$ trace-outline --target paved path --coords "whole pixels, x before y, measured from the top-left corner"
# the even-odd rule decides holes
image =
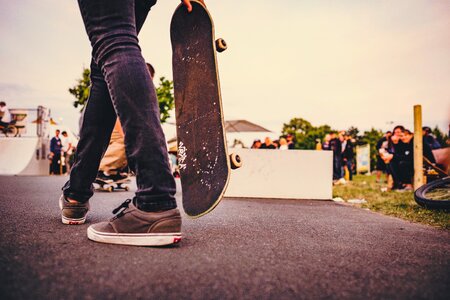
[[[65,226],[61,224],[57,203],[60,187],[67,178],[61,177],[0,177],[1,196],[0,207],[0,299],[310,299],[321,298],[352,299],[389,299],[446,298],[450,293],[449,271],[450,232],[411,223],[359,209],[338,205],[332,202],[304,201],[251,200],[225,199],[213,213],[197,220],[184,219],[184,239],[177,247],[149,248],[101,244],[88,241],[86,234],[87,225]],[[100,221],[111,216],[111,210],[132,194],[128,192],[97,193],[92,201],[92,210],[88,219],[89,223]]]

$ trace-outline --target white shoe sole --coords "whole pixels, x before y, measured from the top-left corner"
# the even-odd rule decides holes
[[[61,218],[63,224],[70,225],[80,225],[85,223],[86,219],[86,217],[77,219],[69,218],[67,218],[62,215]]]
[[[103,243],[116,244],[126,245],[143,246],[161,246],[173,244],[180,242],[182,237],[181,233],[145,233],[141,234],[121,233],[106,233],[97,231],[90,226],[87,230],[87,235],[90,240]]]

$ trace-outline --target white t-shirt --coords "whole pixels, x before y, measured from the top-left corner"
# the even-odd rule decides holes
[[[69,136],[65,137],[61,135],[60,137],[61,141],[62,149],[63,152],[67,152],[69,149],[69,144],[71,144],[73,145],[71,138]],[[72,149],[70,149],[69,154],[72,152]]]
[[[10,123],[11,121],[11,115],[8,108],[6,107],[8,106],[3,106],[5,107],[0,107],[0,112],[4,112],[3,117],[1,117],[1,121],[5,123]]]

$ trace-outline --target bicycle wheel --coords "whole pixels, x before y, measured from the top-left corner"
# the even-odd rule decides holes
[[[16,136],[18,135],[19,131],[19,130],[16,126],[12,125],[9,125],[6,130],[7,133],[4,135],[9,136],[17,137]]]
[[[415,201],[420,205],[427,208],[434,209],[450,209],[450,177],[446,177],[431,182],[417,189],[414,194]]]

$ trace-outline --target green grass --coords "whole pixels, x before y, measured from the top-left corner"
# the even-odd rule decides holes
[[[446,229],[450,229],[450,212],[442,210],[431,210],[420,207],[414,200],[414,196],[412,192],[400,192],[390,191],[382,192],[381,188],[388,185],[376,183],[375,176],[356,175],[353,180],[345,185],[337,185],[333,187],[333,197],[340,197],[346,201],[350,199],[364,199],[368,202],[358,206],[388,215],[398,217],[407,220]]]

